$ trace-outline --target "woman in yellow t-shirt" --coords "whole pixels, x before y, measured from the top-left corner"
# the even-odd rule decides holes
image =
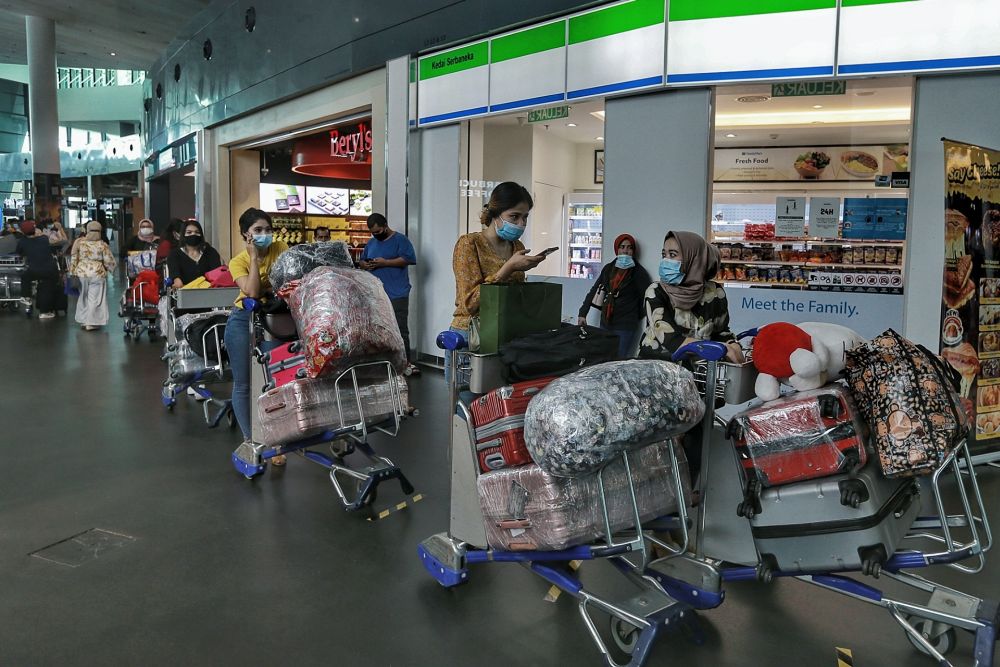
[[[268,277],[271,267],[277,259],[288,247],[284,242],[273,242],[272,220],[267,212],[250,207],[240,216],[239,223],[241,234],[247,247],[229,262],[230,273],[240,289],[236,304],[229,317],[225,332],[225,343],[233,376],[232,405],[235,416],[245,439],[250,441],[252,423],[250,393],[251,358],[252,347],[251,312],[242,308],[243,298],[261,299],[270,295],[271,287]],[[278,466],[284,463],[284,457],[276,457],[270,461]]]

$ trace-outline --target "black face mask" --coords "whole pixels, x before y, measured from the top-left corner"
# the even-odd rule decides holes
[[[193,247],[202,245],[203,241],[203,236],[199,235],[186,235],[183,239],[185,244]]]
[[[377,240],[380,241],[384,241],[388,238],[389,234],[388,231],[384,231],[380,233],[371,235]]]

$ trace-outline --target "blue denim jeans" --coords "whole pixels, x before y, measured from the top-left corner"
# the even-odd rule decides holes
[[[250,396],[252,350],[250,321],[252,312],[241,309],[232,309],[225,329],[224,338],[233,378],[232,405],[234,414],[245,439],[249,439],[252,434],[252,418]]]
[[[618,358],[624,359],[628,358],[636,338],[638,331],[638,325],[634,325],[626,328],[612,328],[611,331],[617,335],[619,339],[619,343]]]

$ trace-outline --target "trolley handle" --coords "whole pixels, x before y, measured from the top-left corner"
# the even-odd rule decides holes
[[[436,343],[439,349],[451,351],[468,348],[468,342],[462,334],[455,331],[448,330],[441,333],[437,336]]]
[[[706,361],[719,361],[725,358],[729,349],[722,343],[714,341],[694,341],[679,348],[672,356],[673,362],[679,362],[689,356],[693,356]]]
[[[746,338],[750,338],[758,336],[759,329],[755,327],[744,331],[736,335],[736,340],[740,341]]]

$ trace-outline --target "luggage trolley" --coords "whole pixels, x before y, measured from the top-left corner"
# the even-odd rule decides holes
[[[704,394],[706,401],[702,445],[703,459],[700,480],[702,498],[697,510],[693,548],[648,563],[644,573],[658,583],[666,593],[700,611],[720,606],[725,599],[724,582],[754,580],[769,582],[776,577],[790,577],[886,609],[918,650],[934,658],[941,665],[953,664],[944,656],[955,647],[957,628],[974,634],[974,667],[992,666],[1000,612],[997,601],[979,597],[937,584],[909,571],[934,565],[945,565],[964,573],[980,572],[985,565],[985,556],[992,545],[992,536],[968,446],[964,441],[928,479],[936,515],[916,518],[905,538],[907,542],[939,545],[931,550],[900,549],[883,561],[867,562],[861,570],[802,571],[777,569],[758,554],[747,518],[753,518],[753,509],[740,504],[743,484],[741,464],[726,435],[728,424],[714,412],[717,402],[709,397],[725,397],[728,402],[742,402],[752,395],[752,379],[748,385],[740,367],[720,362],[727,355],[725,345],[713,342],[696,342],[683,347],[673,357],[678,361],[693,356],[704,369]],[[851,573],[885,577],[909,587],[920,601],[909,601],[890,596],[870,584],[846,575]],[[940,483],[947,479],[955,481],[960,506],[958,514],[947,513]]]
[[[621,531],[612,531],[605,481],[607,466],[597,473],[604,530],[603,538],[592,543],[556,551],[505,551],[488,548],[476,482],[478,474],[475,425],[466,402],[459,393],[470,386],[486,390],[482,377],[490,375],[490,358],[466,352],[467,343],[461,335],[450,331],[438,336],[438,346],[449,355],[453,373],[449,385],[452,413],[450,453],[451,467],[451,522],[449,530],[429,537],[418,546],[418,554],[428,573],[444,587],[450,588],[468,581],[470,565],[491,562],[518,562],[577,600],[581,617],[606,665],[619,666],[595,618],[595,612],[605,615],[610,619],[611,635],[620,648],[627,646],[628,666],[644,665],[655,639],[665,630],[680,629],[700,644],[703,636],[695,620],[692,606],[670,595],[644,571],[653,551],[642,530],[668,530],[681,528],[686,537],[686,515],[678,460],[672,446],[666,448],[672,472],[671,482],[678,491],[680,517],[663,517],[651,522],[642,523],[631,473],[634,453],[624,452],[613,460],[621,462],[625,472],[631,504],[630,526]],[[629,582],[628,590],[618,599],[605,599],[587,590],[570,565],[573,561],[606,560]],[[686,549],[685,545],[663,545],[668,551],[679,553]]]
[[[142,295],[142,286],[147,283],[133,280],[133,284],[126,288],[122,296],[118,316],[124,320],[123,330],[124,336],[138,342],[144,332],[148,335],[150,342],[155,342],[160,334],[159,311],[157,304],[147,302]],[[160,298],[164,298],[165,291],[161,280],[157,280],[157,287]]]
[[[230,428],[236,426],[231,400],[218,398],[205,384],[224,382],[228,377],[224,342],[225,320],[207,328],[201,335],[201,356],[195,353],[185,339],[167,345],[167,351],[163,358],[168,362],[168,377],[163,383],[160,399],[168,411],[172,411],[179,396],[186,394],[189,388],[197,394],[202,406],[205,421],[209,428],[216,428],[225,417]],[[227,316],[228,311],[214,310],[201,314],[206,317]],[[172,327],[176,325],[176,316],[169,318]],[[214,350],[214,358],[210,353]]]
[[[21,287],[24,274],[27,268],[23,259],[15,254],[7,256],[0,256],[0,308],[5,309],[17,310],[21,303]],[[30,316],[30,307],[25,312]]]
[[[250,481],[265,472],[270,459],[276,456],[294,453],[328,470],[331,483],[346,511],[356,511],[375,503],[379,484],[396,478],[404,495],[411,495],[415,489],[398,466],[389,459],[376,453],[369,442],[369,435],[376,432],[392,437],[397,436],[404,416],[416,413],[403,404],[400,388],[401,378],[387,360],[357,364],[340,373],[334,381],[339,425],[316,435],[280,445],[270,446],[251,441],[244,442],[230,455],[234,468]],[[265,334],[288,340],[293,331],[277,332],[270,326],[257,301],[245,298],[253,312],[254,340],[259,341],[255,353],[257,370],[263,371],[264,391],[275,385],[267,364],[267,354],[262,343]],[[368,414],[362,401],[361,380],[369,381],[383,378],[388,383],[392,417],[384,419]],[[366,461],[363,466],[353,466],[345,459],[356,452]],[[329,454],[312,448],[329,444]],[[346,392],[352,394],[345,404],[341,394]],[[357,415],[355,420],[344,415]]]

